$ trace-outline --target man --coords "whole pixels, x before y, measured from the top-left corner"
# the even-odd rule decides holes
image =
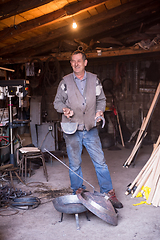
[[[69,160],[69,167],[75,172],[70,171],[69,173],[71,184],[72,189],[74,194],[78,193],[80,189],[85,189],[83,182],[74,172],[82,177],[81,163],[82,161],[81,156],[83,147],[84,145],[89,154],[94,165],[98,180],[100,188],[100,192],[108,195],[109,199],[115,208],[122,208],[123,206],[121,202],[116,198],[107,164],[105,159],[97,129],[95,125],[95,121],[98,117],[97,121],[102,120],[99,118],[104,116],[103,113],[105,110],[106,103],[106,99],[100,82],[96,75],[85,71],[85,67],[87,66],[87,60],[84,52],[77,50],[72,54],[70,63],[73,70],[73,73],[64,76],[58,87],[57,93],[54,102],[54,108],[58,111],[56,112],[62,113],[62,123],[71,122],[77,123],[77,127],[76,132],[72,134],[64,133],[64,138],[66,143],[66,147]]]

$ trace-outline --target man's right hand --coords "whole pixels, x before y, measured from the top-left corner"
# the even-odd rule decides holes
[[[66,117],[69,118],[73,116],[74,114],[73,110],[71,110],[68,108],[63,108],[63,112]]]

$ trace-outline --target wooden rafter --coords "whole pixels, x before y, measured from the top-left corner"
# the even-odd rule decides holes
[[[52,23],[59,19],[60,18],[64,18],[65,16],[69,16],[75,14],[79,12],[87,9],[91,7],[95,7],[99,4],[105,2],[104,0],[82,0],[81,2],[77,2],[69,5],[67,5],[62,8],[47,14],[41,16],[37,18],[27,21],[21,23],[15,26],[10,27],[3,29],[5,30],[0,31],[0,38],[3,41],[11,37],[14,37],[24,32],[32,30],[36,28],[39,28],[43,26],[43,25],[47,25]]]
[[[134,11],[139,5],[145,9],[146,3],[143,2],[143,3],[136,0],[131,2],[126,6],[125,4],[122,6],[114,8],[116,9],[111,9],[106,15],[106,12],[94,16],[89,19],[84,20],[79,23],[79,31],[81,33],[74,33],[75,37],[83,39],[97,34],[99,34],[104,31],[108,31],[111,27],[110,28],[110,23],[104,23],[104,25],[99,25],[97,28],[97,24],[96,26],[91,28],[94,24],[109,20],[112,18],[114,19],[113,26],[114,27],[119,26],[125,24],[125,15],[130,10]],[[9,47],[3,47],[3,49],[0,49],[1,55],[2,56],[9,53],[12,53],[27,49],[27,48],[31,48],[40,44],[41,46],[47,42],[52,41],[56,41],[61,37],[66,37],[67,33],[68,34],[72,37],[72,32],[68,26],[66,26],[51,32],[44,34],[39,35],[39,37],[34,37],[17,43],[12,45]],[[122,20],[116,21],[115,17],[118,15],[119,15],[121,16]],[[136,14],[134,14],[131,18],[132,21],[134,21],[136,16]],[[84,30],[88,27],[88,29]]]

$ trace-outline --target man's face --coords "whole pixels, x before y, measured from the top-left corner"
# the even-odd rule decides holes
[[[83,60],[82,55],[83,54],[80,53],[73,55],[71,60],[70,62],[73,70],[75,74],[80,75],[84,73],[85,67],[87,64],[87,60]]]

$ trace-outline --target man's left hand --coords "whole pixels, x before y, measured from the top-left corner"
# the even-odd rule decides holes
[[[96,114],[95,119],[101,116],[102,117],[104,118],[104,115],[102,111],[98,111]],[[100,118],[96,121],[99,122],[101,121],[101,118]]]

